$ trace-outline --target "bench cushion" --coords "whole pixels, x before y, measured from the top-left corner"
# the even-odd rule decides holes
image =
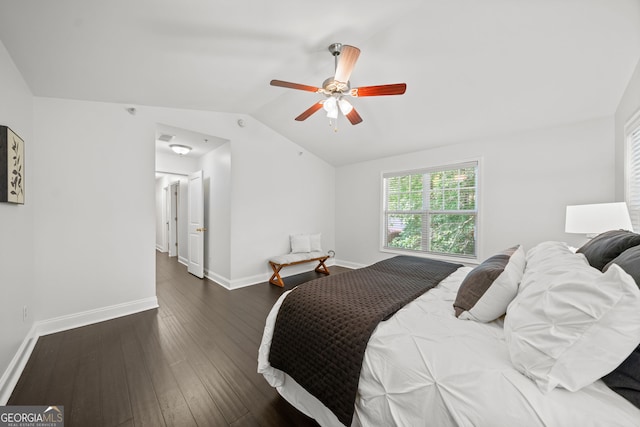
[[[315,258],[319,258],[327,255],[325,253],[317,251],[312,252],[291,253],[270,258],[270,262],[281,265],[286,264],[290,264],[296,262],[314,259]]]

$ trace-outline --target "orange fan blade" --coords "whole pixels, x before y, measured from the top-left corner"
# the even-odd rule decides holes
[[[349,121],[350,121],[352,125],[360,124],[363,120],[354,107],[346,116]]]
[[[357,97],[377,96],[390,95],[400,95],[405,93],[406,89],[406,83],[400,83],[398,84],[393,84],[372,86],[368,86],[356,88],[351,90],[351,95]]]
[[[297,117],[294,119],[297,121],[303,121],[305,120],[313,114],[323,107],[321,100],[313,105]]]
[[[347,83],[353,70],[360,53],[360,49],[349,45],[344,45],[341,50],[338,60],[334,80],[339,81],[337,82]]]
[[[318,92],[320,89],[316,87],[307,85],[305,85],[294,83],[278,80],[271,80],[270,85],[275,86],[288,88],[306,91],[314,92]]]

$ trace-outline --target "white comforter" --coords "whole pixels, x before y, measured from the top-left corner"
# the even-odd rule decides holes
[[[546,395],[542,394],[534,382],[520,373],[512,366],[504,339],[501,320],[486,324],[455,318],[452,306],[459,285],[471,268],[462,267],[436,287],[406,306],[387,321],[381,322],[372,335],[366,351],[361,372],[353,422],[353,426],[467,426],[471,427],[584,426],[640,426],[640,410],[612,391],[601,380],[575,393],[556,388]],[[277,311],[286,296],[285,292],[274,306],[267,320],[258,359],[258,370],[283,397],[304,413],[314,418],[323,426],[340,426],[339,421],[328,409],[287,375],[269,365],[268,357]]]

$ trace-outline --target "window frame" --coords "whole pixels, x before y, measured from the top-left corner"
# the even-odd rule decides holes
[[[635,232],[640,232],[640,203],[633,204],[630,199],[632,191],[633,161],[633,134],[640,131],[640,108],[631,117],[626,123],[624,127],[624,180],[624,199],[627,204],[633,227]],[[640,158],[636,163],[637,169],[636,174],[640,176]],[[635,180],[638,185],[636,192],[640,194],[640,177]],[[640,135],[637,140],[638,146],[638,155],[640,155]]]
[[[468,264],[477,264],[479,259],[481,259],[481,205],[482,190],[481,188],[483,167],[481,158],[474,158],[466,160],[444,164],[404,170],[383,171],[380,175],[380,225],[379,248],[380,252],[429,258],[433,258],[461,262]],[[475,220],[475,255],[451,254],[436,252],[420,251],[400,248],[396,248],[385,246],[387,230],[387,220],[385,179],[396,176],[403,176],[415,174],[424,174],[462,168],[473,166],[476,168],[476,177]],[[426,216],[439,213],[452,214],[458,212],[462,214],[469,214],[468,210],[458,211],[427,210]],[[410,214],[415,213],[421,214],[425,211],[407,211],[402,213]]]

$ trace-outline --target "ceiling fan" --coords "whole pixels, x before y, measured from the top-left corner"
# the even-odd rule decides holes
[[[338,110],[354,125],[362,122],[362,118],[345,97],[361,97],[391,95],[400,95],[406,92],[406,83],[358,87],[351,89],[349,79],[360,53],[360,49],[356,47],[339,43],[333,43],[327,48],[334,57],[335,67],[335,75],[326,79],[320,87],[305,85],[279,80],[271,80],[270,85],[318,93],[324,95],[325,99],[319,101],[294,119],[298,121],[303,121],[322,108],[327,112],[327,117],[331,120],[337,121]]]

